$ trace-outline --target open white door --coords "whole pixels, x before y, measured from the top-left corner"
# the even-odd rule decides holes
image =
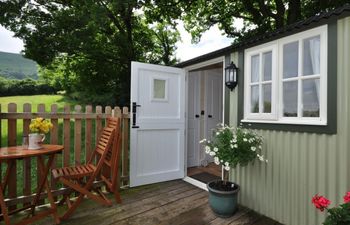
[[[182,69],[136,62],[132,62],[131,77],[131,129],[130,133],[131,137],[130,142],[130,187],[170,180],[182,178],[184,177],[185,109],[185,73]]]
[[[222,79],[222,69],[215,69],[206,71],[205,80],[206,88],[205,86],[206,93],[205,91],[205,96],[206,102],[205,100],[206,116],[205,121],[206,139],[211,140],[214,134],[214,131],[218,123],[222,123],[223,108],[222,93],[223,82]],[[213,157],[206,155],[206,159],[210,162],[214,161]]]
[[[187,167],[192,167],[200,165],[199,159],[200,145],[199,143],[200,139],[200,108],[200,74],[199,70],[194,72],[190,72],[188,76],[188,86],[187,119]]]

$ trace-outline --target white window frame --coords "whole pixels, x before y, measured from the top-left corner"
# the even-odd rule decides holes
[[[262,123],[291,124],[318,125],[327,125],[327,44],[327,25],[322,26],[283,38],[277,40],[273,42],[253,47],[245,50],[245,61],[244,69],[245,73],[244,92],[244,118],[241,122]],[[250,113],[251,102],[250,95],[251,64],[250,61],[252,56],[261,53],[266,52],[268,48],[273,49],[272,61],[272,93],[271,114],[261,113]],[[298,82],[298,117],[283,117],[283,45],[289,43],[297,41],[299,49],[298,54],[298,75],[296,79]],[[301,81],[312,78],[320,78],[320,98],[319,105],[320,113],[319,117],[302,117],[302,88]],[[302,76],[303,62],[303,40],[318,35],[320,36],[320,75],[314,75]],[[259,99],[262,90],[260,88]],[[259,65],[261,68],[261,60]]]
[[[277,63],[276,65],[277,46],[276,42],[271,42],[259,47],[253,48],[246,52],[246,58],[245,69],[247,76],[245,76],[245,95],[249,101],[244,101],[246,102],[245,107],[245,111],[246,119],[250,119],[253,120],[257,119],[272,120],[276,120],[276,115],[277,117],[276,110],[276,79]],[[271,113],[265,113],[261,112],[257,113],[252,113],[251,110],[251,87],[250,89],[251,83],[251,57],[259,54],[259,81],[254,84],[259,84],[259,111],[263,110],[262,109],[262,103],[261,99],[262,95],[262,84],[267,83],[271,83]],[[264,53],[272,51],[272,67],[271,82],[262,81],[262,73],[263,69],[262,60],[262,56]]]
[[[150,98],[152,102],[168,102],[168,85],[169,81],[168,78],[163,78],[159,76],[152,76],[150,80],[150,89],[151,87],[150,96],[151,94]],[[161,80],[165,81],[165,94],[164,98],[155,98],[154,95],[154,81],[156,80]]]

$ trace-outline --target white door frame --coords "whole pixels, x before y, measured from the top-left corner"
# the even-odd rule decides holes
[[[226,68],[225,60],[225,56],[221,56],[223,57],[220,57],[209,60],[189,66],[184,68],[185,70],[186,81],[188,81],[189,72],[192,70],[199,69],[203,67],[209,66],[213,64],[220,63],[224,64],[222,69],[223,71],[222,75],[223,79],[223,84],[222,82],[223,87],[222,91],[223,99],[222,97],[223,105],[222,103],[223,107],[222,114],[223,112],[222,118],[222,122],[225,121],[225,117],[224,119],[225,113],[225,66]],[[187,137],[188,131],[188,123],[187,119],[188,105],[188,82],[186,82],[185,101],[185,110],[186,114],[185,123],[185,153],[184,158],[185,156],[184,164],[185,168],[185,178],[184,180],[196,186],[198,186],[198,181],[195,180],[187,176],[187,153],[188,135]],[[205,184],[204,187],[200,185],[200,188],[206,189]]]

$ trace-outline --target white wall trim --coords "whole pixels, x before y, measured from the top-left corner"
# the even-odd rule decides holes
[[[183,180],[186,182],[191,184],[206,191],[208,191],[206,184],[197,180],[194,179],[188,176],[186,176]]]
[[[186,72],[191,70],[200,69],[202,67],[208,66],[214,64],[222,62],[224,63],[225,61],[225,56],[221,56],[223,57],[220,57],[208,60],[209,61],[206,61],[185,67],[183,68],[187,71]]]

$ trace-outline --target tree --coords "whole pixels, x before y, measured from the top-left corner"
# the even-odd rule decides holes
[[[172,0],[145,0],[149,4],[157,5],[157,10],[149,10],[145,12],[150,14],[155,18],[162,20],[180,19],[184,20],[186,29],[190,31],[194,42],[199,41],[202,33],[214,25],[217,25],[227,36],[236,38],[236,41],[242,38],[246,38],[278,29],[301,20],[317,14],[321,12],[333,9],[341,6],[350,1],[348,0],[272,0],[267,1],[263,0],[192,0],[185,1]],[[236,20],[243,20],[243,28],[239,28],[234,25]]]
[[[132,0],[115,0],[111,1],[97,0],[57,0],[53,1],[39,0],[31,1],[19,0],[17,1],[0,1],[0,24],[14,32],[16,36],[22,39],[25,44],[25,56],[34,60],[46,71],[46,76],[61,73],[63,68],[66,75],[55,77],[65,79],[69,78],[70,85],[63,85],[70,93],[79,92],[80,97],[84,97],[86,101],[102,104],[115,104],[128,105],[130,89],[130,71],[131,61],[156,62],[166,64],[171,64],[175,62],[173,56],[175,49],[174,44],[179,38],[177,31],[171,28],[164,22],[153,23],[153,19],[144,17],[140,10],[143,6],[142,1]],[[151,23],[155,24],[152,30]]]

